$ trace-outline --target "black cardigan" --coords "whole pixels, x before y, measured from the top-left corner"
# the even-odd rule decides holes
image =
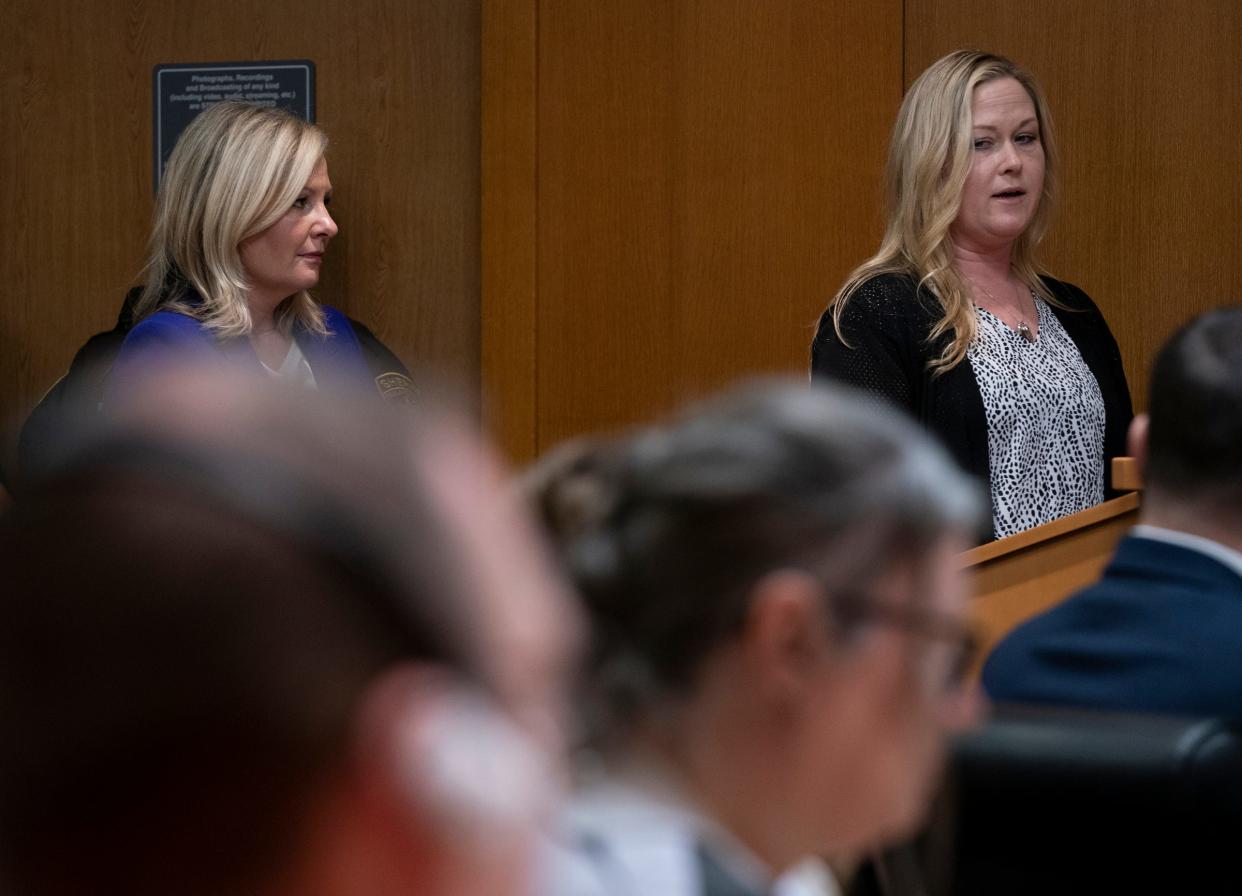
[[[882,396],[906,410],[936,434],[964,469],[991,485],[986,414],[974,373],[967,359],[936,378],[927,369],[950,339],[947,335],[931,343],[927,337],[942,313],[938,300],[926,290],[917,290],[914,278],[898,274],[882,274],[867,280],[847,302],[840,322],[849,348],[837,336],[830,310],[822,314],[811,350],[811,375],[840,381]],[[1097,380],[1105,405],[1105,482],[1111,483],[1110,458],[1125,454],[1126,435],[1133,413],[1119,348],[1094,302],[1075,285],[1044,277],[1043,284],[1065,308],[1049,305]]]

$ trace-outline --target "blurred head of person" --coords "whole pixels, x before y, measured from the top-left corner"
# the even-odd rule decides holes
[[[561,671],[572,646],[572,610],[532,534],[533,527],[499,488],[493,463],[464,424],[429,411],[417,424],[365,404],[335,405],[318,396],[231,382],[218,375],[168,378],[121,408],[105,428],[87,435],[0,520],[0,560],[6,571],[0,653],[0,767],[0,890],[33,894],[86,893],[521,894],[534,830],[554,776]],[[541,631],[512,632],[516,614],[535,620]],[[488,570],[508,569],[505,582]]]
[[[963,618],[966,590],[956,558],[979,522],[980,501],[973,486],[915,426],[840,388],[773,383],[747,386],[688,411],[683,417],[619,442],[579,446],[545,462],[529,479],[540,514],[557,540],[590,619],[591,645],[582,695],[584,736],[613,773],[651,769],[671,777],[695,806],[724,826],[777,873],[807,855],[860,849],[908,832],[920,818],[937,772],[946,732],[970,721],[976,705],[959,678],[968,644]]]
[[[1141,461],[1145,483],[1143,521],[1203,535],[1242,546],[1242,419],[1242,307],[1234,306],[1207,312],[1184,326],[1167,341],[1156,357],[1151,372],[1148,413],[1136,417],[1130,431],[1130,452]]]
[[[143,290],[134,310],[137,319],[166,308],[192,315],[222,338],[250,335],[256,317],[270,317],[288,333],[296,322],[315,334],[326,332],[321,311],[306,290],[317,284],[323,254],[338,229],[328,210],[332,192],[324,156],[328,138],[319,128],[285,111],[232,101],[214,104],[197,116],[182,134],[169,158],[157,196]]]
[[[900,273],[913,276],[939,300],[944,314],[933,336],[952,335],[935,369],[946,370],[960,362],[976,333],[972,297],[953,263],[958,243],[990,251],[999,245],[1010,254],[1012,271],[1041,298],[1052,300],[1039,278],[1036,249],[1048,228],[1057,192],[1059,166],[1053,125],[1042,87],[1029,71],[999,55],[964,49],[937,60],[914,81],[903,99],[891,139],[886,167],[887,224],[879,252],[852,273],[832,303],[837,322],[845,302],[862,283],[880,273]]]

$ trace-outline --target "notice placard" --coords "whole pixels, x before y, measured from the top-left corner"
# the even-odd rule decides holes
[[[309,59],[221,63],[161,64],[155,67],[153,77],[154,182],[157,191],[165,164],[179,136],[197,114],[212,104],[228,100],[239,100],[259,105],[283,108],[309,121],[314,121],[314,65]]]

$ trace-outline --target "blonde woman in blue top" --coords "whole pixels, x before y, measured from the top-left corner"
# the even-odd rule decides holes
[[[371,381],[357,336],[343,313],[315,302],[308,291],[317,284],[326,251],[338,228],[329,210],[332,187],[324,154],[328,138],[319,128],[282,110],[226,101],[206,109],[182,134],[169,160],[157,198],[144,287],[134,309],[138,322],[124,341],[112,374],[111,395],[126,391],[167,363],[236,367],[310,388],[367,388]]]

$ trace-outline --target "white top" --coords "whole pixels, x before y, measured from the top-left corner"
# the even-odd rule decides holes
[[[1033,296],[1038,314],[1038,335],[1031,343],[990,312],[977,307],[978,336],[966,352],[983,399],[987,421],[993,522],[996,538],[1001,538],[1102,503],[1104,496],[1104,456],[1105,406],[1097,381],[1075,345],[1045,301]]]
[[[1133,526],[1129,534],[1133,536],[1161,542],[1188,549],[1207,556],[1223,564],[1238,575],[1242,577],[1242,553],[1213,540],[1188,533],[1143,524]]]
[[[707,860],[725,871],[739,893],[770,894],[774,896],[839,896],[840,891],[825,864],[810,858],[772,881],[770,872],[748,849],[729,833],[693,809],[672,786],[652,780],[606,780],[578,792],[570,799],[544,852],[537,896],[704,896],[704,852],[711,857]]]
[[[311,390],[317,390],[317,383],[310,366],[295,338],[294,339],[284,360],[279,368],[275,369],[260,361],[266,371],[274,378],[291,385],[300,385]]]

